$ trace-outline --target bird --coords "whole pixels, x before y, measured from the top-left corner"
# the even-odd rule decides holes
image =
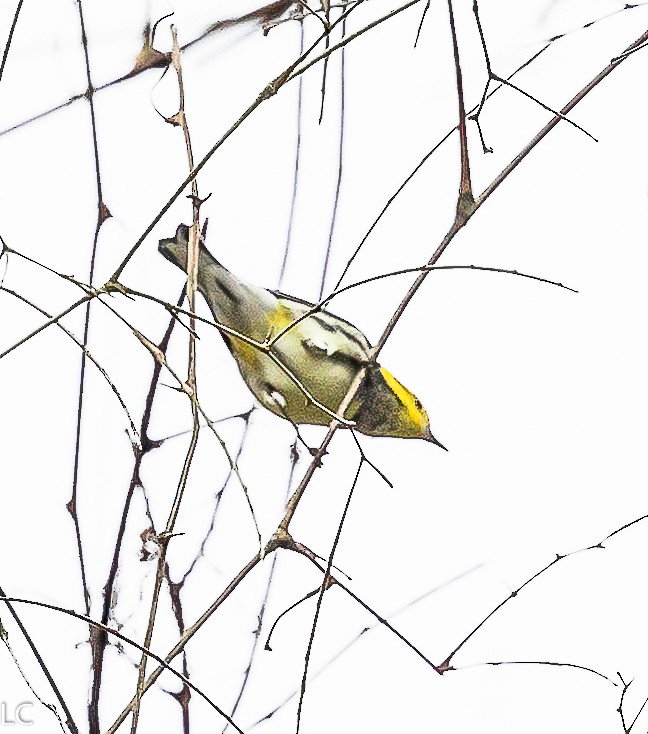
[[[371,345],[363,333],[351,323],[313,304],[290,295],[246,283],[223,266],[208,250],[199,235],[199,252],[197,270],[197,288],[204,298],[216,322],[236,334],[223,330],[221,334],[238,367],[243,379],[257,400],[267,409],[297,426],[303,424],[330,425],[360,371],[364,370],[362,381],[342,418],[356,431],[371,436],[422,439],[447,450],[432,434],[427,413],[419,399],[371,357]],[[160,239],[158,250],[169,261],[186,272],[189,231],[188,225],[179,224],[174,237]],[[272,345],[269,350],[259,349],[258,344]]]

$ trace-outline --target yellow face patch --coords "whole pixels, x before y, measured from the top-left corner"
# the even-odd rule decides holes
[[[278,302],[274,310],[268,313],[269,338],[271,338],[282,332],[285,328],[289,326],[296,320],[296,316],[291,309],[280,302]]]
[[[381,367],[380,371],[387,384],[394,393],[405,408],[410,419],[413,423],[424,429],[427,424],[427,414],[416,397],[406,388],[385,368]]]

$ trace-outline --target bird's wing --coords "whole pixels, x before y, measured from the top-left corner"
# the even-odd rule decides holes
[[[352,361],[359,366],[368,362],[368,352],[372,347],[362,332],[349,322],[327,311],[321,310],[312,313],[295,324],[292,328],[299,337],[305,348],[324,355],[328,358]],[[273,292],[291,314],[293,322],[308,313],[314,306],[308,302],[277,292]]]

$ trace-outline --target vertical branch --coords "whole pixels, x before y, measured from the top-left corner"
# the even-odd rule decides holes
[[[430,6],[430,0],[427,0],[426,4],[421,17],[417,31],[415,39],[414,46],[416,48],[418,44],[422,30],[425,19]]]
[[[184,634],[185,628],[183,610],[180,593],[185,580],[183,579],[179,582],[172,582],[169,573],[168,562],[165,566],[165,576],[169,589],[172,610],[174,614],[180,635]],[[182,722],[183,734],[189,734],[189,704],[191,696],[191,690],[185,681],[179,693],[169,692],[172,697],[177,700],[181,708],[182,714]],[[186,650],[182,651],[182,672],[186,679],[189,677],[189,673]]]
[[[460,139],[461,161],[461,169],[459,195],[457,202],[455,218],[451,227],[428,261],[427,266],[432,266],[437,262],[456,234],[466,223],[476,208],[475,200],[472,191],[470,172],[462,75],[452,4],[452,0],[448,0],[449,17],[452,38],[455,67],[459,116],[458,127]],[[429,273],[429,269],[423,271],[419,274],[394,313],[373,350],[372,357],[376,359],[405,309]]]
[[[484,153],[493,153],[492,148],[486,146],[484,137],[479,117],[483,109],[487,96],[488,89],[491,81],[497,82],[510,88],[516,91],[520,94],[533,101],[544,109],[561,118],[577,129],[584,133],[595,142],[599,141],[585,129],[559,112],[555,110],[543,102],[511,82],[510,79],[505,79],[494,73],[492,68],[479,13],[477,0],[473,1],[473,11],[484,55],[488,77],[480,103],[476,112],[470,115],[469,119],[475,121],[477,125]]]
[[[77,734],[78,729],[70,710],[66,703],[58,686],[30,635],[10,602],[4,602],[25,640],[30,648],[60,705],[66,717],[66,725],[72,734]],[[24,0],[18,1],[0,64],[0,81],[2,80],[12,41]],[[6,633],[0,620],[0,635],[4,640],[7,647]],[[0,254],[5,254],[6,246],[2,239],[2,250]],[[4,591],[0,586],[0,596],[6,596]],[[58,719],[57,711],[52,706],[54,712]]]
[[[90,259],[88,282],[93,282],[100,226],[111,215],[103,200],[94,101],[94,89],[91,76],[87,36],[81,0],[77,0],[81,33],[81,40],[84,54],[87,83],[86,97],[89,104],[96,180],[97,200],[97,217]],[[86,615],[90,616],[90,596],[86,574],[77,505],[82,418],[84,402],[85,375],[87,359],[85,348],[81,355],[79,387],[77,403],[77,415],[73,475],[71,496],[67,506],[74,524]],[[106,634],[91,626],[90,633],[93,674],[93,681],[88,711],[89,728],[90,734],[99,734],[98,702],[102,667],[99,660],[102,656],[106,643]],[[88,301],[85,308],[82,344],[87,347],[89,335],[91,302]]]
[[[0,80],[1,82],[7,59],[15,30],[20,12],[23,4],[23,0],[19,0],[16,9],[3,54],[2,60],[0,63]]]
[[[192,202],[193,220],[188,245],[187,270],[187,294],[192,314],[190,318],[188,375],[187,383],[191,397],[194,432],[196,439],[199,431],[199,409],[197,396],[196,375],[196,349],[195,332],[196,324],[194,316],[199,250],[198,243],[200,235],[200,209],[202,202],[199,197],[197,180],[194,174],[194,163],[190,135],[186,117],[184,88],[180,55],[180,49],[178,45],[176,28],[172,25],[171,29],[173,40],[172,63],[176,71],[178,81],[180,104],[178,112],[170,121],[174,124],[181,124],[184,136],[189,168],[192,179]],[[175,524],[183,492],[178,492],[168,519],[166,532],[171,533]]]
[[[101,623],[106,626],[109,620],[115,584],[119,567],[119,559],[132,499],[136,488],[141,487],[140,469],[144,456],[160,444],[150,439],[148,432],[153,403],[162,367],[162,361],[154,360],[154,367],[144,408],[140,430],[141,442],[141,449],[135,449],[135,459],[129,487],[125,498],[110,569],[104,589],[104,596]],[[97,647],[97,653],[93,660],[93,679],[91,697],[94,705],[98,707],[99,695],[101,683],[105,647],[107,643],[107,635],[103,630],[97,629],[93,638]],[[172,315],[164,335],[157,348],[165,355],[177,319]],[[184,287],[177,303],[181,304],[185,297]]]
[[[143,647],[150,648],[158,607],[160,593],[166,565],[166,556],[168,544],[173,534],[174,525],[187,482],[190,469],[197,444],[199,433],[199,425],[196,420],[188,450],[186,455],[176,493],[165,531],[157,537],[159,548],[158,563],[148,622]],[[143,654],[138,667],[138,674],[137,689],[133,705],[133,717],[131,727],[131,734],[135,734],[139,721],[140,703],[144,688],[146,669],[146,654]],[[196,403],[195,392],[192,398],[192,404]]]
[[[296,734],[299,734],[302,710],[306,689],[307,679],[310,660],[317,625],[323,601],[324,594],[335,582],[331,574],[334,555],[340,540],[343,525],[345,521],[353,494],[357,484],[365,459],[361,456],[347,499],[337,530],[331,551],[328,558],[326,570],[320,589],[308,644],[305,656],[304,667],[300,690],[300,695],[297,712]]]
[[[198,256],[198,240],[200,225],[199,215],[201,203],[199,197],[197,180],[194,175],[191,182],[192,190],[191,196],[192,202],[193,220],[188,247],[187,272],[188,277],[187,286],[187,295],[190,311],[195,313],[195,296],[197,284]],[[184,136],[190,174],[193,175],[194,169],[194,162],[190,135],[185,112],[185,96],[180,54],[175,26],[171,26],[173,43],[172,54],[172,63],[176,71],[179,91],[179,108],[177,114],[168,120],[171,124],[180,125]],[[189,371],[188,384],[195,389],[195,338],[193,333],[190,336]],[[190,331],[195,332],[195,318],[190,316]]]
[[[187,482],[188,476],[200,433],[199,408],[197,395],[196,368],[195,317],[190,316],[188,368],[186,391],[190,397],[193,423],[192,435],[176,493],[164,533],[158,537],[159,551],[156,575],[148,623],[143,646],[150,649],[157,612],[161,587],[168,570],[166,559],[168,543],[172,536]],[[197,280],[200,228],[199,216],[201,203],[198,192],[197,180],[194,174],[194,163],[190,136],[185,109],[185,98],[180,53],[175,25],[171,29],[173,42],[172,61],[177,76],[179,92],[179,108],[176,114],[167,120],[172,124],[179,125],[183,130],[190,174],[192,178],[192,198],[193,219],[188,245],[187,270],[187,295],[191,312],[195,313],[195,297]],[[143,653],[138,668],[138,678],[131,727],[131,734],[136,734],[139,719],[140,705],[145,683],[147,656]]]
[[[281,288],[287,265],[292,237],[296,208],[301,152],[302,126],[303,104],[303,80],[300,76],[298,83],[297,104],[297,124],[293,188],[292,192],[288,228],[282,263],[279,278],[278,288]],[[303,19],[300,22],[300,45],[299,56],[301,57],[304,52],[304,24]]]
[[[327,51],[330,47],[330,32],[331,28],[330,19],[330,13],[331,7],[330,0],[320,0],[321,7],[324,12],[324,27],[326,32],[325,43],[325,48]],[[327,56],[324,61],[322,73],[321,96],[320,114],[317,123],[321,125],[323,119],[326,93],[326,87],[328,67],[329,58]]]
[[[447,132],[423,157],[390,197],[380,211],[347,262],[333,290],[337,290],[363,246],[390,206],[433,154],[447,141],[458,127],[457,125],[451,130]],[[514,77],[521,71],[540,57],[550,46],[549,42],[532,56],[515,69],[507,78],[507,81]],[[473,119],[483,106],[481,102],[471,109],[469,119]],[[484,96],[484,100],[489,99],[501,89],[503,84]],[[477,122],[481,134],[481,129],[478,118],[475,118]]]
[[[340,90],[340,129],[338,149],[338,172],[333,209],[332,213],[325,258],[320,285],[319,298],[321,300],[324,290],[329,264],[333,238],[337,217],[343,172],[343,158],[345,122],[345,46],[341,48]],[[342,38],[344,38],[346,30],[346,18],[342,24]]]
[[[278,561],[278,554],[274,553],[270,570],[267,578],[265,592],[257,616],[257,626],[254,632],[254,640],[248,661],[238,693],[230,712],[230,717],[234,717],[243,698],[250,677],[262,631],[263,623]],[[291,466],[287,482],[285,501],[287,503],[299,455],[297,449],[297,441],[296,439],[291,448],[290,456]],[[221,734],[225,734],[229,724],[226,724]]]
[[[250,416],[255,408],[251,408],[247,413],[231,417],[243,418],[245,425],[237,453],[221,488],[215,495],[215,503],[210,524],[201,542],[200,546],[189,567],[178,581],[174,582],[171,578],[168,562],[165,566],[165,578],[168,584],[172,610],[181,636],[185,633],[185,628],[182,600],[182,591],[187,580],[196,567],[200,558],[204,556],[207,543],[212,536],[215,526],[218,511],[223,494],[235,472],[234,467],[240,459],[243,451],[250,426]],[[182,712],[183,730],[184,734],[189,734],[189,705],[191,698],[191,688],[185,683],[180,691],[176,693],[169,691],[169,693],[180,705]],[[182,667],[183,675],[188,679],[189,673],[187,651],[182,649]],[[244,677],[244,686],[251,667],[251,659]],[[237,708],[237,704],[231,709],[230,718],[234,717]],[[228,721],[223,732],[230,725]],[[239,701],[242,694],[242,689],[239,695]]]
[[[466,117],[464,101],[463,85],[457,38],[452,4],[452,0],[448,0],[449,17],[452,39],[456,78],[459,117],[458,121],[461,153],[461,174],[458,200],[457,205],[457,218],[462,219],[464,224],[474,204],[471,181],[467,138]]]
[[[477,0],[473,1],[473,11],[482,47],[488,77],[483,92],[482,97],[476,110],[471,114],[469,119],[476,123],[482,146],[482,150],[484,154],[493,152],[493,149],[486,145],[481,125],[480,116],[488,96],[489,87],[493,77],[489,54],[486,44],[480,17]]]

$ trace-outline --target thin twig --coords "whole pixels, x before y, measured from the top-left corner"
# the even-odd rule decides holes
[[[322,310],[337,296],[349,290],[377,281],[387,278],[405,274],[438,271],[469,270],[469,271],[507,274],[556,286],[577,294],[577,290],[559,282],[515,270],[485,266],[467,265],[424,265],[417,267],[400,269],[362,279],[346,286],[340,287],[333,291],[294,320],[275,335],[270,341],[270,346],[272,346],[289,331],[302,321]]]
[[[344,138],[346,123],[345,109],[346,91],[346,60],[345,49],[343,46],[340,56],[340,106],[339,127],[338,158],[337,177],[334,198],[324,262],[322,270],[319,294],[320,300],[324,291],[329,265],[333,241],[334,232],[336,226],[343,174],[344,150]],[[346,20],[342,25],[342,37],[346,36]],[[324,101],[322,97],[322,112]]]
[[[141,422],[140,434],[142,438],[142,449],[134,451],[134,463],[128,490],[125,497],[113,552],[113,556],[105,585],[101,621],[104,626],[109,622],[115,584],[119,567],[119,562],[127,521],[131,506],[132,499],[136,489],[142,487],[140,474],[141,466],[144,456],[159,445],[159,442],[150,440],[148,433],[152,409],[161,370],[163,365],[161,361],[154,359],[154,364]],[[95,666],[99,671],[99,675],[95,677],[93,683],[101,680],[101,670],[103,666],[107,635],[98,630],[95,635],[98,650]],[[176,322],[176,318],[171,318],[162,339],[157,346],[158,352],[165,354]],[[184,287],[178,301],[178,305],[184,300],[185,292]]]
[[[231,594],[261,560],[261,554],[257,553],[235,576],[225,589],[199,619],[187,628],[174,647],[163,660],[159,660],[160,665],[150,674],[144,684],[143,694],[151,687],[174,658],[182,652],[189,641]],[[133,708],[134,702],[134,697],[110,727],[106,730],[105,734],[113,734],[125,720]]]
[[[450,664],[453,658],[470,639],[503,607],[518,596],[520,592],[560,562],[575,555],[591,550],[605,549],[604,543],[624,530],[648,519],[648,515],[644,515],[624,525],[610,533],[597,543],[562,555],[556,554],[555,558],[537,571],[504,599],[485,616],[462,640],[450,653],[439,667],[443,672],[453,669]]]
[[[147,71],[151,70],[162,69],[166,70],[171,64],[171,54],[158,51],[153,47],[153,37],[155,28],[161,20],[170,17],[169,13],[156,22],[152,34],[150,24],[146,24],[143,30],[143,44],[130,71],[94,89],[95,94],[134,78]],[[218,21],[207,28],[207,30],[183,45],[180,50],[186,50],[219,31],[249,22],[255,22],[263,31],[268,27],[289,8],[294,0],[278,0],[263,7],[238,17]],[[72,96],[65,101],[55,106],[0,131],[0,136],[7,134],[63,109],[84,98],[87,94],[83,92]]]
[[[181,673],[172,668],[168,663],[150,650],[148,650],[120,632],[103,624],[97,622],[86,615],[55,605],[24,598],[0,596],[0,603],[19,603],[46,609],[78,619],[85,622],[93,629],[101,630],[104,634],[108,634],[132,646],[157,662],[162,670],[168,671],[185,683],[233,726],[241,734],[245,734],[228,715],[223,709],[218,706],[199,688]]]
[[[156,575],[149,616],[144,642],[145,647],[150,647],[158,608],[160,591],[164,577],[168,575],[166,559],[168,540],[172,535],[186,487],[188,476],[199,438],[200,428],[197,391],[196,366],[195,320],[191,317],[190,324],[187,387],[186,391],[190,399],[193,425],[191,438],[173,504],[169,515],[164,533],[164,539],[160,544]],[[186,290],[190,310],[195,312],[195,298],[197,282],[198,258],[198,239],[200,231],[199,215],[201,202],[199,196],[197,180],[195,175],[192,180],[192,197],[193,223],[189,233],[189,241],[187,245],[187,283]],[[175,115],[167,120],[172,124],[180,126],[183,132],[190,175],[194,170],[194,162],[190,134],[185,107],[185,93],[180,52],[175,25],[172,28],[172,63],[176,72],[179,94],[179,108]],[[131,727],[131,734],[136,734],[139,720],[140,704],[146,673],[147,657],[142,655],[138,669],[138,678]]]
[[[69,330],[61,323],[57,322],[57,326],[76,344],[77,344],[97,368],[106,381],[118,400],[127,417],[130,428],[137,443],[136,447],[141,449],[141,438],[123,398],[107,372],[83,343]],[[0,286],[0,292],[5,292],[13,296],[31,307],[46,317],[51,318],[49,313],[22,295],[4,286]]]
[[[648,703],[648,697],[646,697],[643,702],[633,720],[628,728],[628,732],[630,732],[636,723],[639,717]]]
[[[420,0],[410,0],[410,1],[365,26],[358,31],[350,35],[310,61],[303,66],[298,68],[291,72],[286,81],[296,78],[302,74],[320,61],[328,57],[337,50],[342,48],[363,34],[422,1]],[[343,21],[349,15],[350,11],[348,11],[332,24],[332,28],[337,24]]]
[[[335,582],[331,574],[334,555],[337,548],[353,494],[358,482],[365,459],[361,456],[347,499],[336,533],[334,541],[327,562],[326,570],[320,588],[308,643],[305,655],[303,672],[300,690],[300,696],[297,709],[296,734],[299,734],[303,704],[306,691],[308,672],[315,634],[325,591],[329,589]]]
[[[509,661],[489,661],[460,666],[458,667],[453,667],[453,671],[460,671],[474,668],[487,666],[491,667],[506,666],[543,666],[567,668],[588,672],[610,683],[614,686],[618,686],[613,680],[604,674],[590,667],[568,662],[525,660],[513,660]]]
[[[13,351],[50,326],[59,322],[60,319],[72,312],[77,308],[94,298],[98,294],[95,292],[78,300],[58,314],[48,319],[45,323],[38,327],[14,344],[0,353],[0,360]]]
[[[84,403],[87,356],[85,348],[88,344],[90,324],[91,299],[85,303],[84,321],[82,341],[84,348],[81,355],[75,436],[75,441],[71,495],[66,506],[73,520],[86,615],[90,614],[90,596],[86,574],[78,511],[78,493],[82,420]],[[95,110],[94,105],[94,90],[90,67],[88,44],[84,18],[82,0],[77,2],[87,84],[85,96],[88,101],[90,115],[95,177],[96,181],[97,213],[90,256],[88,279],[89,285],[93,283],[100,227],[111,214],[103,201]],[[97,655],[101,646],[97,647],[96,637],[90,628],[90,633],[93,673],[94,678],[91,696],[88,707],[89,734],[99,734],[98,696],[100,684],[101,666],[97,666]]]
[[[362,607],[372,615],[383,626],[390,631],[430,667],[437,673],[442,674],[442,671],[422,651],[409,640],[390,623],[386,617],[381,615],[372,607],[357,595],[347,586],[337,578],[335,578],[335,584],[344,591]],[[323,574],[327,570],[312,556],[304,554]]]
[[[2,79],[13,37],[23,3],[24,0],[19,0],[17,5],[4,49],[2,60],[0,63],[0,82]]]
[[[165,368],[178,384],[179,391],[188,394],[191,398],[191,389],[180,377],[167,362],[165,352],[145,336],[107,302],[99,299],[100,303],[109,310],[121,321],[125,324],[132,333],[149,352],[160,366]],[[248,490],[240,474],[238,466],[228,450],[225,442],[215,428],[215,422],[211,420],[202,407],[197,401],[197,409],[204,419],[206,424],[218,440],[226,456],[229,465],[235,474],[249,502]],[[252,514],[259,539],[260,535],[253,510]],[[161,441],[157,441],[153,447],[159,445]]]
[[[580,90],[560,111],[559,115],[555,117],[542,128],[510,163],[500,172],[475,201],[473,205],[464,210],[461,217],[457,217],[450,229],[437,248],[428,262],[428,265],[435,265],[456,234],[492,194],[526,157],[563,118],[573,108],[593,89],[615,69],[624,59],[611,63],[595,76],[593,80]],[[379,354],[405,309],[429,273],[423,271],[416,279],[403,299],[381,336],[374,350],[374,359]],[[648,31],[646,31],[625,50],[631,49],[648,39]]]
[[[436,151],[447,141],[458,128],[458,124],[445,134],[423,157],[417,165],[399,186],[388,200],[372,223],[346,264],[340,277],[334,287],[338,288],[366,241],[394,201]],[[513,71],[506,79],[511,79],[541,56],[552,44],[547,44]],[[484,97],[481,103],[472,108],[468,116],[472,116],[475,111],[480,109],[486,99],[489,99],[505,85],[501,85],[488,94],[484,93]]]
[[[311,682],[318,677],[349,650],[368,633],[382,626],[381,621],[375,621],[373,624],[366,626],[350,640],[329,657],[325,663],[314,673],[310,675],[309,680]],[[471,568],[466,571],[431,589],[413,599],[400,607],[386,617],[389,621],[398,615],[427,598],[438,591],[454,583],[481,568],[481,564]],[[277,705],[270,711],[255,722],[250,728],[254,728],[258,724],[270,718],[289,702],[299,694],[300,689],[296,688]]]
[[[120,263],[110,279],[116,283],[124,269],[142,243],[161,219],[170,207],[202,169],[215,153],[243,123],[263,102],[272,97],[289,81],[294,77],[293,73],[301,62],[309,56],[326,34],[322,34],[293,62],[281,73],[268,83],[257,97],[209,150],[162,207]],[[361,5],[364,0],[358,0],[357,3],[331,24],[331,28],[342,21],[355,9]],[[421,0],[411,0],[411,4]],[[325,57],[320,56],[317,60]]]
[[[288,225],[281,268],[278,283],[278,288],[281,289],[286,270],[292,240],[292,236],[295,219],[301,154],[302,128],[303,102],[303,78],[299,78],[297,96],[295,156],[293,179],[293,184]],[[300,21],[300,40],[299,55],[301,56],[304,52],[304,24]]]
[[[619,671],[617,674],[623,686],[622,692],[621,693],[619,706],[617,709],[621,719],[621,722],[624,734],[629,734],[629,729],[626,724],[625,719],[623,708],[624,699],[627,692],[629,688],[633,681],[631,679],[627,684]]]
[[[39,666],[46,678],[66,717],[66,725],[72,734],[78,734],[78,728],[58,686],[26,628],[22,622],[9,599],[2,588],[0,586],[0,597],[5,604],[8,610],[30,648]]]
[[[428,11],[430,7],[430,0],[427,0],[426,4],[424,9],[418,26],[414,44],[415,49],[416,48],[420,37],[425,19]]]
[[[291,604],[277,616],[269,631],[264,647],[264,651],[272,652],[273,650],[270,643],[275,630],[280,621],[291,612],[305,602],[317,595],[318,595],[321,589],[321,584],[314,589],[307,593]]]
[[[257,627],[254,633],[254,639],[252,647],[237,696],[230,711],[232,718],[238,709],[244,695],[252,670],[261,635],[265,615],[271,590],[273,583],[277,566],[279,555],[274,553],[272,557],[272,561],[270,571],[267,578],[265,591],[261,602],[257,616]],[[297,449],[297,442],[295,442],[291,448],[290,457],[290,470],[287,482],[285,502],[287,502],[294,475],[299,457]],[[222,734],[226,734],[227,724],[223,730]]]
[[[467,216],[472,209],[474,201],[471,181],[467,135],[465,106],[464,99],[462,73],[460,62],[458,44],[453,11],[452,0],[447,0],[452,41],[457,91],[458,113],[459,120],[458,125],[460,143],[461,163],[461,173],[456,217],[462,227],[465,222]]]

